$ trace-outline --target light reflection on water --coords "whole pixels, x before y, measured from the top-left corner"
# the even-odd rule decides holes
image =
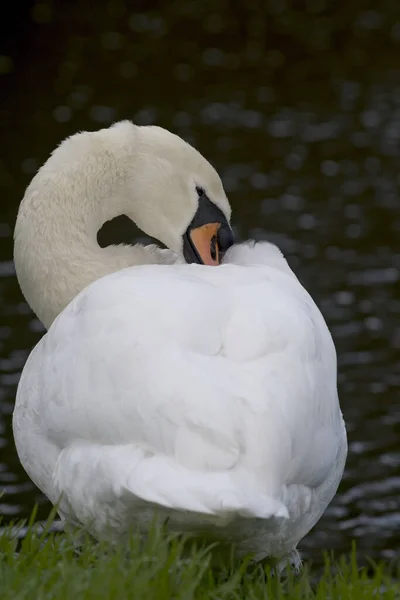
[[[318,303],[331,329],[338,352],[338,384],[349,436],[349,461],[339,493],[322,520],[301,545],[307,555],[318,559],[321,549],[350,550],[350,540],[355,537],[362,552],[391,558],[400,551],[400,360],[400,250],[399,172],[400,126],[400,72],[398,66],[400,23],[395,17],[396,1],[386,2],[381,11],[364,11],[344,5],[327,14],[324,3],[314,2],[300,15],[278,0],[268,2],[269,19],[257,14],[259,3],[239,3],[227,11],[223,2],[199,3],[177,0],[163,13],[143,7],[142,13],[130,14],[124,3],[108,2],[105,10],[89,14],[85,4],[33,13],[38,24],[32,31],[29,52],[18,59],[11,75],[6,109],[7,123],[2,143],[8,152],[0,164],[1,180],[5,187],[0,228],[0,486],[5,489],[0,508],[6,519],[29,514],[34,501],[40,501],[39,516],[45,517],[49,505],[36,491],[20,467],[13,444],[10,425],[16,386],[27,355],[42,334],[42,328],[24,302],[15,279],[12,262],[12,230],[16,209],[29,179],[61,138],[83,128],[95,129],[121,118],[131,118],[140,124],[155,123],[165,126],[196,145],[219,170],[232,204],[237,236],[272,240],[280,246],[299,277]],[[49,51],[43,60],[42,47]]]

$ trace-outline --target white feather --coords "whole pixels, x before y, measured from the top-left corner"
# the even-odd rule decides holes
[[[269,243],[249,243],[232,247],[220,268],[181,264],[133,266],[102,277],[85,288],[62,311],[29,357],[19,384],[13,426],[20,460],[35,483],[55,504],[61,496],[60,513],[67,521],[84,523],[96,537],[121,537],[134,523],[145,531],[154,513],[169,518],[170,526],[178,531],[209,532],[222,541],[236,541],[239,555],[252,552],[257,559],[266,556],[282,557],[294,550],[302,537],[314,526],[335,494],[343,472],[347,449],[346,436],[336,390],[336,355],[331,336],[317,307],[293,274],[279,250]]]

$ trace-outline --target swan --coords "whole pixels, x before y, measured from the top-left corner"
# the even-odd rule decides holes
[[[64,523],[83,525],[95,538],[119,540],[133,527],[145,534],[153,517],[168,521],[170,529],[233,544],[238,558],[250,554],[254,560],[269,558],[301,565],[297,545],[320,518],[334,496],[342,476],[347,453],[346,433],[337,393],[335,348],[324,318],[275,245],[266,242],[234,244],[230,222],[231,209],[218,174],[199,152],[175,135],[157,126],[139,126],[124,120],[98,132],[81,132],[64,140],[30,182],[20,206],[15,228],[14,255],[17,277],[24,296],[47,330],[28,358],[20,379],[13,416],[13,431],[19,459],[33,482],[56,506]],[[166,246],[123,245],[100,248],[95,237],[105,221],[125,213],[139,228]]]

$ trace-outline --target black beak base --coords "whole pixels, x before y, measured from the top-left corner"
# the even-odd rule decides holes
[[[219,249],[219,255],[221,259],[234,242],[234,238],[232,230],[223,212],[214,204],[210,200],[204,191],[199,192],[199,206],[193,219],[188,228],[183,236],[183,252],[184,258],[187,263],[191,263],[204,264],[191,239],[191,230],[200,227],[209,223],[220,223],[220,227],[217,234],[217,241]]]

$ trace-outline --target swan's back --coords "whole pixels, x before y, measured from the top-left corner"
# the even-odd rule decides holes
[[[272,260],[270,265],[239,266],[228,263],[217,269],[192,265],[134,267],[103,278],[85,289],[61,314],[31,355],[19,387],[14,426],[19,452],[25,452],[25,469],[54,503],[62,492],[61,513],[89,525],[100,536],[108,522],[116,532],[126,529],[126,520],[144,522],[154,504],[174,515],[175,522],[194,528],[210,524],[239,529],[242,539],[258,519],[264,519],[255,552],[277,556],[291,550],[319,518],[334,495],[342,473],[346,454],[346,438],[336,390],[336,355],[329,331],[315,304],[290,271]],[[33,432],[26,441],[28,419]],[[47,456],[41,456],[38,443]]]

